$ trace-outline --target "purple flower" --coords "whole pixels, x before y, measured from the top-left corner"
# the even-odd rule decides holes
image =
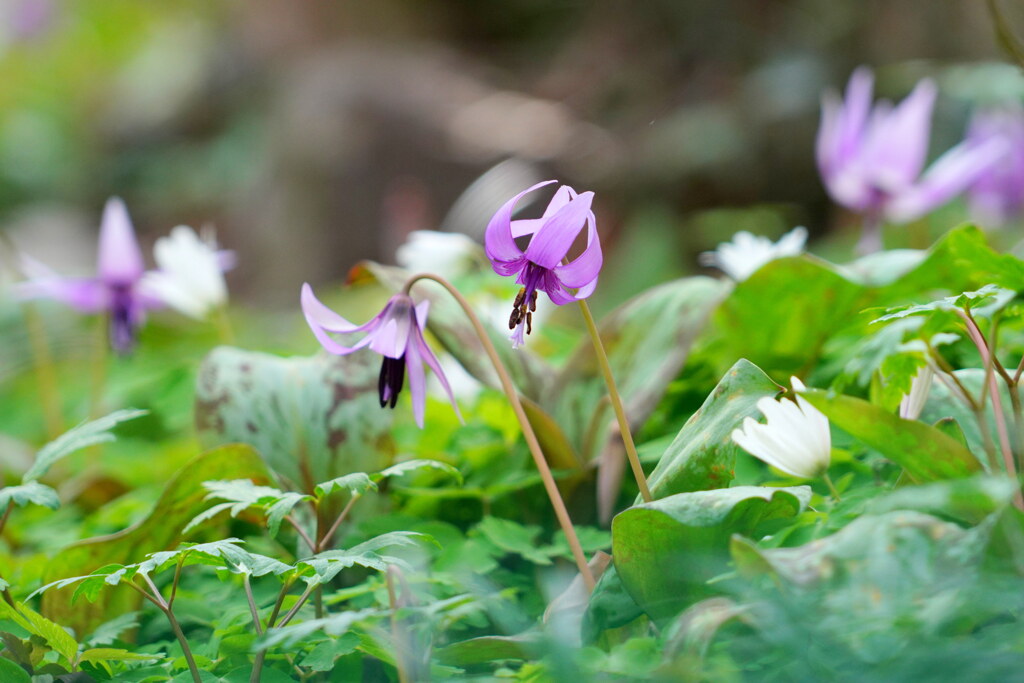
[[[979,111],[973,116],[966,138],[977,146],[992,140],[1002,140],[1006,146],[1006,152],[999,161],[991,165],[974,180],[967,193],[971,212],[980,222],[995,226],[1001,225],[1024,211],[1024,109],[1018,104],[1001,108]]]
[[[110,343],[119,354],[130,351],[135,343],[137,330],[143,321],[146,309],[161,307],[163,303],[158,297],[146,293],[140,285],[145,271],[142,253],[138,244],[130,218],[123,201],[116,197],[109,199],[104,209],[99,238],[97,277],[91,278],[69,278],[58,275],[41,263],[28,258],[24,258],[24,270],[29,279],[18,286],[19,297],[28,298],[48,298],[57,300],[83,313],[108,312],[110,321]]]
[[[596,220],[591,208],[593,192],[579,194],[570,186],[560,186],[540,219],[511,220],[516,203],[524,196],[540,187],[556,182],[549,180],[533,186],[516,195],[498,210],[490,220],[485,235],[485,250],[495,272],[503,276],[518,275],[517,281],[522,287],[515,300],[508,327],[514,331],[510,338],[516,348],[524,342],[523,333],[530,334],[532,327],[532,313],[536,308],[537,291],[545,291],[553,303],[560,305],[584,299],[592,294],[596,286],[603,259],[596,228]],[[571,246],[585,227],[587,244],[582,253],[572,261],[565,262]],[[518,246],[515,240],[528,235],[532,236],[524,253]]]
[[[301,303],[304,315],[314,334],[328,352],[339,355],[346,355],[366,346],[383,356],[378,388],[381,407],[395,407],[407,370],[416,424],[422,428],[425,403],[425,363],[432,369],[446,392],[457,415],[462,419],[452,391],[438,361],[423,337],[429,305],[428,300],[415,305],[409,295],[402,293],[394,294],[380,313],[364,325],[354,325],[321,303],[308,283],[302,286]],[[365,333],[361,340],[350,346],[343,346],[333,339],[329,333]]]
[[[832,92],[823,98],[821,123],[816,142],[817,162],[828,192],[837,203],[863,214],[873,223],[884,219],[898,223],[914,220],[952,199],[994,163],[1004,151],[1004,144],[996,139],[979,142],[968,140],[947,151],[922,175],[928,151],[931,116],[938,89],[931,80],[922,80],[898,106],[885,101],[872,106],[873,75],[863,66],[855,71],[848,85],[844,102]]]

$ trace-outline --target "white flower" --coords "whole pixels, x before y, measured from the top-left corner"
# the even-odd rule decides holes
[[[743,281],[764,265],[773,260],[789,256],[795,256],[803,253],[808,231],[802,227],[797,227],[785,235],[776,243],[763,236],[756,236],[746,231],[736,232],[731,242],[721,243],[715,251],[702,253],[699,262],[703,265],[716,267],[736,281]]]
[[[399,265],[411,271],[432,273],[448,278],[460,275],[467,271],[475,261],[480,260],[481,247],[472,239],[463,233],[417,230],[410,232],[406,242],[399,246],[396,252],[396,260]]]
[[[766,418],[766,424],[760,424],[751,417],[745,418],[742,429],[735,429],[731,436],[732,440],[748,452],[770,465],[789,474],[803,478],[814,478],[824,473],[830,464],[831,446],[829,422],[825,416],[797,394],[794,401],[784,399],[779,401],[766,397],[759,400],[756,405]],[[794,392],[800,392],[807,388],[794,376],[791,381]]]
[[[158,239],[154,247],[154,257],[159,269],[146,275],[143,285],[147,292],[159,298],[171,307],[193,318],[204,319],[212,308],[223,306],[227,300],[227,289],[223,273],[231,264],[234,255],[230,252],[219,252],[213,239],[201,239],[192,228],[183,225],[173,228],[169,236]]]
[[[934,376],[934,371],[927,365],[921,368],[912,380],[910,393],[903,396],[899,409],[899,416],[904,419],[915,420],[919,417],[927,401]]]

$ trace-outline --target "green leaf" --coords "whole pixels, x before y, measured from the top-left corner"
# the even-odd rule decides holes
[[[527,527],[510,520],[487,516],[476,527],[477,531],[499,548],[508,553],[517,554],[536,564],[547,565],[552,564],[550,548],[540,548],[536,540],[541,531],[541,527],[533,526]]]
[[[73,663],[78,650],[78,643],[59,625],[41,615],[22,603],[16,603],[12,606],[0,599],[0,617],[12,620],[31,634],[42,638],[51,649],[62,657],[69,665]]]
[[[760,522],[781,517],[791,517],[803,511],[810,501],[811,491],[807,486],[785,488],[741,486],[733,488],[678,494],[648,503],[637,505],[617,515],[612,524],[614,561],[618,575],[629,594],[644,611],[655,620],[666,619],[707,593],[706,582],[727,569],[729,538],[734,534],[751,534]]]
[[[746,280],[737,284],[735,289],[716,311],[714,318],[724,344],[724,355],[729,358],[747,358],[770,374],[787,377],[812,364],[818,357],[825,341],[858,319],[857,315],[864,306],[867,290],[843,277],[827,264],[807,255],[771,261]]]
[[[416,547],[419,541],[436,542],[428,535],[415,532],[397,531],[380,535],[348,549],[325,551],[296,563],[296,573],[308,585],[314,586],[331,582],[342,570],[355,566],[360,566],[378,571],[385,571],[389,565],[396,565],[407,571],[413,570],[404,560],[397,557],[376,552],[387,547]]]
[[[913,479],[920,482],[965,477],[980,469],[980,464],[973,454],[959,442],[932,426],[916,421],[905,420],[863,400],[848,396],[832,394],[823,390],[808,390],[800,393],[804,398],[826,415],[833,424],[904,468]]]
[[[389,434],[393,412],[380,409],[377,391],[380,360],[370,353],[336,356],[324,353],[309,357],[284,358],[221,346],[208,355],[200,368],[196,393],[196,417],[201,441],[210,445],[237,442],[251,444],[292,490],[312,495],[317,482],[327,481],[353,471],[375,471],[387,465],[393,456],[393,445]]]
[[[685,362],[694,339],[703,330],[711,312],[731,287],[727,281],[698,276],[675,280],[653,288],[625,303],[599,322],[599,329],[630,424],[638,428],[646,421]],[[601,452],[610,439],[619,439],[611,430],[615,419],[606,398],[607,391],[590,338],[584,337],[556,379],[553,391],[539,399],[539,405],[553,416],[585,463]]]
[[[81,424],[65,433],[42,448],[37,454],[34,464],[24,475],[22,481],[27,482],[35,480],[44,475],[54,463],[74,452],[90,446],[115,440],[111,430],[119,423],[139,417],[149,412],[145,410],[126,409],[118,411],[101,418]]]
[[[462,667],[486,664],[502,660],[525,660],[534,657],[544,646],[544,635],[537,631],[529,631],[512,636],[483,636],[453,643],[439,649],[435,654],[438,661],[444,664]]]
[[[889,309],[889,313],[872,321],[872,323],[878,323],[896,320],[911,316],[930,315],[938,311],[946,311],[969,310],[979,316],[988,317],[1006,307],[1017,296],[1015,291],[989,284],[978,290],[959,294],[922,304],[901,306]]]
[[[50,487],[31,480],[23,484],[0,489],[0,510],[5,510],[12,503],[18,506],[24,506],[31,503],[47,507],[51,509],[56,509],[61,505],[57,492]]]
[[[215,449],[202,454],[182,466],[180,473],[168,482],[150,514],[133,526],[112,535],[96,537],[73,544],[59,552],[60,561],[50,563],[43,576],[43,583],[51,583],[65,577],[87,575],[98,567],[113,564],[126,565],[156,549],[178,546],[184,526],[205,508],[203,482],[208,480],[269,479],[270,475],[259,456],[249,446],[236,444]],[[41,612],[81,633],[91,632],[95,627],[119,614],[137,609],[141,596],[130,590],[108,591],[91,604],[72,605],[68,589],[47,591],[43,596]]]
[[[377,491],[377,484],[366,474],[362,472],[354,472],[316,485],[314,491],[316,497],[322,497],[336,490],[347,490],[351,496],[355,496],[362,495],[371,490]]]
[[[977,475],[971,478],[949,480],[899,488],[875,498],[868,503],[867,513],[878,514],[899,510],[913,510],[958,520],[968,524],[979,524],[987,517],[1011,504],[1017,485],[1007,478],[984,475]]]
[[[389,613],[373,609],[362,609],[342,612],[320,619],[308,620],[296,625],[290,625],[283,628],[270,628],[257,642],[257,647],[261,649],[273,648],[279,646],[290,647],[304,640],[314,633],[322,632],[334,636],[341,636],[349,632],[353,626],[365,620],[384,617]]]
[[[225,510],[229,511],[231,517],[235,517],[243,511],[254,507],[263,510],[267,515],[268,528],[272,536],[277,536],[282,520],[302,501],[312,500],[312,496],[291,492],[285,492],[272,487],[258,485],[249,480],[243,480],[203,482],[203,486],[210,492],[205,499],[221,499],[231,501],[217,505],[196,516],[185,528],[185,532]]]
[[[145,661],[163,659],[164,655],[157,653],[138,653],[123,649],[113,648],[92,648],[84,651],[79,658],[79,662],[114,662]]]
[[[951,417],[960,429],[972,453],[982,462],[987,462],[987,457],[982,429],[997,443],[997,429],[993,405],[990,394],[985,403],[985,410],[981,426],[974,412],[960,399],[953,394],[945,383],[935,379],[929,393],[928,399],[919,418],[925,422],[937,422]],[[969,393],[975,397],[980,396],[985,383],[985,371],[978,368],[967,368],[953,372],[957,379]],[[1013,425],[1012,403],[1007,386],[1000,380],[997,384],[1002,405],[1005,423],[1009,426]]]
[[[435,460],[425,459],[416,459],[398,463],[387,468],[371,476],[376,481],[385,478],[397,477],[402,476],[409,472],[425,469],[431,469],[439,471],[452,477],[460,484],[464,481],[462,475],[456,468],[449,464]]]
[[[360,641],[356,635],[350,632],[346,632],[339,637],[318,644],[301,660],[301,665],[315,671],[333,671],[334,663],[338,657],[354,652]]]
[[[733,469],[738,448],[731,440],[731,432],[740,426],[745,417],[760,415],[755,405],[760,398],[775,396],[781,389],[763,372],[747,360],[740,360],[726,373],[698,411],[690,418],[662,456],[648,480],[654,498],[663,498],[672,494],[726,487],[733,478]]]
[[[584,615],[582,627],[582,638],[584,643],[594,643],[603,631],[624,626],[642,616],[644,612],[624,587],[614,565],[608,567],[598,581],[591,595],[587,610]]]
[[[32,679],[21,666],[5,658],[0,657],[0,679],[8,683],[31,683]]]

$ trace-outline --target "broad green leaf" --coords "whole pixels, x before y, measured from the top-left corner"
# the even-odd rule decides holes
[[[968,529],[915,511],[896,511],[880,515],[862,515],[834,534],[799,547],[761,549],[748,539],[734,536],[731,550],[749,599],[761,603],[760,614],[766,615],[762,628],[771,630],[770,638],[781,634],[806,644],[808,635],[846,646],[871,663],[903,656],[907,647],[921,637],[933,635],[941,628],[955,628],[953,622],[968,596],[966,591],[976,585],[978,569],[990,531],[990,524]],[[771,576],[772,582],[755,581],[758,576]]]
[[[685,362],[694,339],[703,330],[711,312],[731,287],[727,281],[698,276],[676,280],[653,288],[630,300],[601,320],[598,326],[630,425],[637,429],[646,421]],[[620,438],[610,432],[615,419],[606,397],[608,391],[598,365],[591,339],[585,335],[555,381],[553,391],[539,400],[540,405],[555,418],[584,462],[588,462],[601,452],[608,440]]]
[[[334,670],[334,664],[338,657],[354,652],[360,641],[354,633],[346,633],[338,637],[320,643],[313,648],[300,662],[302,666],[307,667],[314,671],[328,672]]]
[[[825,341],[858,319],[857,315],[865,305],[867,290],[844,278],[827,264],[807,255],[772,261],[761,268],[748,279],[737,284],[735,289],[716,311],[714,319],[724,343],[726,358],[747,358],[770,374],[788,377],[815,362]]]
[[[74,662],[78,649],[78,643],[59,625],[41,615],[22,603],[16,603],[12,606],[4,600],[0,600],[0,617],[13,621],[30,633],[43,639],[50,648],[70,664]]]
[[[733,478],[733,469],[738,448],[731,440],[731,432],[740,426],[745,417],[760,415],[755,405],[760,398],[775,396],[781,389],[763,372],[747,360],[740,360],[726,373],[698,411],[691,417],[661,457],[648,482],[653,496],[658,499],[677,493],[726,487]]]
[[[598,581],[591,595],[587,610],[584,615],[582,627],[582,639],[584,643],[591,643],[597,640],[601,633],[606,630],[621,627],[635,620],[644,614],[643,610],[625,589],[614,565],[607,568]]]
[[[986,398],[984,415],[980,425],[977,416],[963,401],[955,396],[944,382],[936,379],[932,384],[927,401],[920,416],[923,422],[937,422],[951,417],[959,427],[972,453],[983,463],[989,463],[985,448],[984,429],[998,449],[997,427],[991,395]],[[953,372],[957,379],[969,393],[977,399],[981,396],[985,375],[984,369],[968,368]],[[1011,398],[1006,384],[1000,379],[997,383],[1003,411],[1003,416],[1010,435],[1011,445],[1016,445],[1016,434],[1013,427],[1014,421]]]
[[[285,358],[220,346],[205,358],[197,380],[196,409],[200,438],[209,445],[240,441],[254,447],[277,474],[284,478],[291,490],[312,494],[316,484],[352,472],[375,471],[388,464],[394,453],[389,431],[393,413],[380,408],[377,392],[380,359],[369,351],[343,357],[323,353],[310,357]]]
[[[29,480],[24,484],[0,488],[0,511],[6,510],[11,503],[18,506],[24,506],[30,503],[56,509],[61,505],[57,492],[50,487],[33,480]]]
[[[118,411],[101,418],[81,424],[65,433],[42,448],[37,454],[34,464],[23,476],[23,482],[33,481],[44,475],[54,463],[74,452],[90,446],[115,440],[111,430],[119,423],[139,417],[149,412],[145,410],[126,409]]]
[[[536,539],[542,528],[535,526],[525,526],[510,520],[487,516],[477,525],[476,530],[488,540],[503,551],[520,555],[535,564],[548,565],[552,563],[550,548],[541,548]]]
[[[861,399],[819,390],[810,390],[800,393],[804,398],[826,415],[833,424],[904,468],[911,477],[919,482],[965,477],[981,469],[979,462],[971,452],[956,440],[928,424],[903,419]]]
[[[32,679],[29,675],[22,667],[6,658],[0,657],[0,679],[8,683],[31,683]]]
[[[867,513],[878,514],[899,510],[911,510],[960,520],[968,524],[978,524],[990,515],[1009,505],[1017,488],[1016,484],[1008,478],[983,475],[978,475],[965,479],[955,479],[914,486],[902,487],[872,499],[867,506]]]
[[[148,516],[133,526],[112,535],[96,537],[76,543],[60,551],[60,561],[51,563],[43,576],[43,583],[51,583],[65,577],[86,575],[99,567],[111,564],[126,565],[156,549],[174,547],[179,543],[185,525],[206,507],[202,482],[212,480],[252,479],[268,480],[270,475],[262,461],[251,447],[235,443],[203,453],[184,465],[180,473],[169,482]],[[43,595],[42,612],[60,623],[70,626],[78,633],[88,633],[100,624],[121,613],[137,609],[141,597],[130,590],[107,591],[93,603],[72,605],[69,590],[49,590]]]
[[[732,488],[678,494],[648,503],[633,506],[615,517],[612,524],[614,561],[618,575],[629,594],[648,615],[657,621],[669,618],[696,599],[706,596],[708,580],[725,571],[727,567],[729,540],[733,534],[750,534],[761,522],[775,518],[795,516],[804,510],[810,501],[811,491],[807,486],[785,488],[741,486]]]
[[[481,665],[500,660],[525,660],[533,657],[543,650],[545,642],[543,633],[536,631],[529,631],[513,636],[483,636],[449,644],[434,653],[437,660],[444,664],[462,667]]]

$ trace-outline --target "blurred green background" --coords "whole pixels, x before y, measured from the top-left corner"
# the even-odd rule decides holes
[[[395,247],[415,228],[455,230],[479,235],[496,205],[534,180],[551,177],[598,193],[600,230],[611,254],[597,305],[602,310],[655,282],[696,268],[695,255],[742,228],[775,236],[798,224],[807,225],[814,239],[852,240],[857,221],[830,204],[817,176],[812,153],[822,90],[843,87],[852,69],[863,63],[877,70],[880,95],[901,98],[921,76],[936,77],[942,89],[932,139],[933,157],[959,140],[972,105],[1024,96],[1024,77],[1000,49],[986,3],[955,0],[849,1],[810,0],[566,1],[375,0],[358,4],[304,0],[167,1],[101,0],[0,0],[0,224],[21,249],[63,271],[87,273],[92,270],[94,235],[104,200],[114,194],[125,197],[146,247],[176,224],[216,225],[221,241],[241,256],[230,283],[236,300],[294,308],[301,282],[337,281],[360,258],[392,262]],[[890,234],[889,243],[927,244],[928,226]],[[1024,7],[1003,1],[1008,27],[1024,36]],[[967,214],[956,204],[934,219],[943,231]]]

